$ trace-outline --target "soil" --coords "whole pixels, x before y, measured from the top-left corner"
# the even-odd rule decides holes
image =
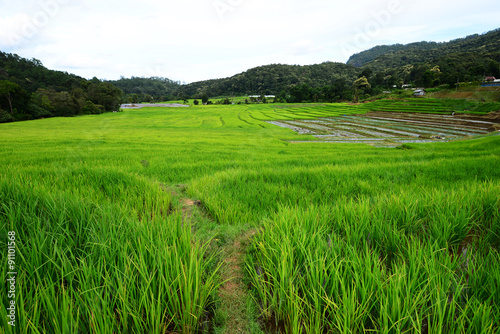
[[[221,270],[221,278],[224,283],[219,289],[221,314],[226,314],[227,316],[224,326],[224,333],[232,334],[247,333],[247,328],[252,319],[248,319],[249,314],[246,308],[246,304],[248,299],[248,291],[247,286],[243,283],[245,254],[247,245],[251,239],[258,231],[254,229],[251,229],[235,238],[233,242],[226,245],[221,249],[221,257],[224,263]],[[201,207],[203,203],[199,200],[195,200],[185,197],[187,185],[179,184],[173,187],[169,187],[164,184],[160,184],[162,190],[171,192],[173,198],[178,198],[180,209],[185,220],[190,220],[196,211],[195,207]]]
[[[219,292],[221,300],[221,307],[227,315],[224,333],[231,334],[246,333],[246,326],[248,322],[246,318],[246,311],[247,289],[243,282],[245,249],[247,243],[257,231],[249,230],[244,234],[236,238],[233,243],[227,246],[223,249],[224,265],[222,272],[222,279],[225,283],[220,288]]]
[[[183,218],[189,220],[192,216],[192,207],[195,206],[199,206],[201,205],[201,201],[197,200],[193,200],[188,198],[182,198],[180,201],[181,205],[181,209]]]

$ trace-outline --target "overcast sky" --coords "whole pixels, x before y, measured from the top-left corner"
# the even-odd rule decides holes
[[[346,62],[350,55],[380,44],[408,43],[418,41],[446,41],[476,33],[483,33],[500,27],[500,2],[496,0],[431,0],[410,1],[400,0],[199,0],[143,0],[137,1],[117,0],[0,0],[0,51],[14,53],[26,58],[38,58],[47,68],[67,71],[87,78],[118,79],[122,76],[158,76],[188,82],[231,76],[257,66],[277,63],[306,65],[327,61]]]

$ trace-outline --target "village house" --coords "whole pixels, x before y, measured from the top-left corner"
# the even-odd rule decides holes
[[[418,89],[414,91],[414,96],[424,96],[426,95],[426,91],[423,89]]]
[[[258,102],[262,102],[262,95],[249,95],[250,100],[253,100]],[[276,99],[275,98],[277,97],[274,95],[264,95],[264,96],[266,100],[270,98]]]
[[[483,87],[500,87],[500,79],[496,79],[495,77],[486,77],[484,82],[480,85]]]

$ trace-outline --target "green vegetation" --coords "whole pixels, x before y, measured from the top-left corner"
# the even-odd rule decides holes
[[[370,49],[351,56],[347,63],[354,66],[361,67],[372,63],[374,68],[376,63],[379,67],[373,69],[382,70],[391,67],[396,67],[411,64],[428,62],[447,55],[466,52],[499,52],[500,48],[498,41],[500,34],[500,28],[480,35],[476,34],[446,42],[439,43],[435,42],[427,42],[423,41],[404,45],[398,44],[377,46]]]
[[[476,89],[485,76],[493,76],[500,77],[500,46],[499,42],[500,28],[481,35],[474,35],[459,39],[441,43],[429,42],[421,42],[404,45],[392,45],[378,46],[351,56],[347,64],[357,66],[372,72],[371,84],[375,86],[384,86],[388,88],[395,85],[412,84],[417,87],[435,87],[444,84],[454,89],[458,83],[475,82]]]
[[[179,100],[183,102],[190,99],[207,103],[228,104],[232,102],[249,103],[252,99],[238,100],[234,96],[265,95],[276,95],[272,102],[289,103],[321,103],[366,101],[388,93],[393,97],[404,86],[432,88],[435,98],[443,97],[473,99],[479,101],[498,102],[499,94],[493,90],[482,90],[479,85],[486,75],[500,77],[500,29],[480,35],[475,35],[444,43],[421,42],[404,45],[379,46],[352,56],[347,64],[328,62],[307,66],[275,64],[257,67],[227,78],[209,80],[182,85],[167,78],[155,77],[145,78],[141,77],[123,78],[111,81],[102,81],[96,78],[88,80],[63,72],[47,70],[37,59],[25,59],[15,55],[0,52],[0,122],[36,119],[57,116],[68,116],[98,114],[108,111],[118,111],[120,103],[134,103]],[[468,85],[473,87],[468,93],[458,94],[458,89]],[[455,88],[455,94],[447,90]]]
[[[242,297],[234,301],[247,303],[248,314],[242,315],[246,332],[259,333],[274,327],[288,333],[363,332],[496,333],[500,327],[500,266],[500,202],[498,196],[500,189],[500,135],[489,135],[455,142],[406,145],[399,150],[358,144],[290,143],[300,138],[315,138],[272,125],[265,120],[311,119],[363,113],[386,104],[382,101],[371,104],[262,104],[176,108],[149,108],[73,118],[55,118],[18,123],[0,124],[3,144],[0,148],[0,220],[2,277],[7,277],[7,232],[16,232],[16,333],[128,333],[203,332],[232,333],[220,288],[229,273],[239,271],[224,264],[225,248],[244,258],[242,282],[247,282],[253,299]],[[9,301],[5,288],[0,291],[0,326],[8,334],[6,307]],[[180,196],[200,201],[199,213],[186,214]],[[415,99],[406,103],[419,112],[417,103],[429,103],[450,110],[442,100]],[[400,101],[390,106],[401,111],[406,106]],[[240,249],[235,242],[246,236]]]
[[[22,58],[17,55],[0,52],[0,123],[5,122],[36,119],[57,116],[71,116],[102,113],[106,111],[119,111],[122,91],[111,84],[103,82],[96,78],[89,80],[64,72],[49,70],[45,68],[39,60]]]
[[[288,90],[293,87],[304,85],[314,88],[318,88],[333,85],[336,81],[345,82],[353,82],[361,71],[353,66],[340,63],[328,62],[323,62],[325,63],[305,66],[276,64],[257,67],[229,78],[219,79],[197,82],[182,86],[178,89],[177,94],[181,94],[195,98],[200,98],[204,93],[209,96],[258,95],[264,94],[269,95],[277,95]]]
[[[390,100],[379,100],[368,104],[370,111],[377,111],[404,112],[444,113],[449,113],[456,112],[472,114],[484,114],[495,111],[500,111],[500,102],[489,102],[485,103],[463,99],[447,99],[425,98],[413,98],[409,98]]]
[[[196,82],[180,87],[177,94],[199,98],[203,93],[212,96],[222,96],[268,94],[278,95],[281,102],[327,102],[350,101],[357,97],[357,85],[352,84],[361,77],[366,77],[371,88],[366,84],[361,98],[377,95],[385,90],[392,90],[396,85],[398,89],[404,84],[411,84],[415,87],[436,87],[440,85],[455,88],[458,82],[475,82],[476,89],[485,76],[493,76],[500,77],[500,46],[499,41],[500,29],[480,35],[474,35],[444,43],[428,42],[420,42],[402,45],[379,46],[352,56],[346,64],[327,62],[310,66],[271,65],[258,67],[228,78]]]
[[[180,86],[180,82],[176,82],[167,78],[157,77],[144,78],[140,77],[123,78],[123,77],[118,80],[106,81],[121,89],[124,93],[122,100],[122,102],[127,103],[153,102],[164,101],[168,101],[174,99],[173,94]]]

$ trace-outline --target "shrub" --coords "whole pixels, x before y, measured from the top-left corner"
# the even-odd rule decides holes
[[[101,114],[105,112],[105,110],[104,106],[95,104],[91,101],[87,100],[89,101],[86,101],[84,106],[82,109],[82,114],[88,115],[89,114]]]
[[[33,103],[30,103],[28,107],[28,113],[33,116],[32,117],[36,119],[46,117],[50,117],[53,115],[48,110]]]
[[[14,121],[14,118],[6,111],[0,108],[0,123],[10,122]]]

